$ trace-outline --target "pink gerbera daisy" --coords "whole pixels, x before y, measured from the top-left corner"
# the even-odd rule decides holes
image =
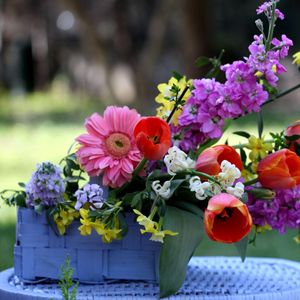
[[[80,163],[89,176],[97,176],[103,173],[103,184],[114,188],[122,186],[126,182],[130,181],[134,169],[141,160],[141,154],[135,143],[133,133],[135,125],[140,119],[140,115],[134,110],[124,107],[109,106],[104,112],[103,117],[95,113],[86,119],[85,126],[88,133],[78,136],[76,140],[81,146],[76,154]]]

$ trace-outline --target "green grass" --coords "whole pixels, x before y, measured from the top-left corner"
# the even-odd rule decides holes
[[[99,102],[91,102],[84,98],[77,95],[73,95],[64,90],[60,86],[48,93],[37,93],[23,99],[13,99],[5,94],[0,97],[0,190],[9,188],[13,189],[18,187],[17,182],[27,182],[37,163],[44,161],[50,161],[57,163],[66,155],[69,147],[73,142],[75,137],[84,132],[83,124],[84,118],[94,111],[103,111],[103,104]],[[299,247],[292,239],[296,232],[289,232],[285,236],[281,236],[276,232],[269,232],[259,237],[255,248],[250,246],[249,254],[255,256],[269,256],[300,260]],[[6,207],[1,203],[0,208],[1,215],[0,222],[0,270],[13,265],[13,246],[15,239],[15,209]],[[237,255],[233,246],[214,243],[205,238],[197,251],[196,255]],[[251,115],[243,120],[236,121],[226,134],[230,144],[239,144],[239,138],[242,143],[247,141],[231,134],[234,130],[246,130],[256,135],[257,130],[255,126],[255,115]],[[285,126],[296,119],[292,116],[278,119],[272,114],[267,117],[265,132],[282,130]]]

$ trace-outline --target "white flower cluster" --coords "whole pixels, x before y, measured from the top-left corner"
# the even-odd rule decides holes
[[[201,182],[200,177],[196,176],[191,177],[189,183],[189,187],[191,191],[195,193],[196,198],[200,200],[205,200],[207,197],[219,194],[224,190],[228,193],[240,199],[244,193],[244,187],[243,183],[237,182],[234,186],[234,182],[242,176],[239,169],[235,167],[235,165],[225,160],[221,164],[221,172],[216,176],[220,184],[208,182]]]
[[[170,195],[171,191],[170,189],[171,181],[165,181],[163,185],[161,185],[159,180],[156,180],[155,182],[154,180],[151,186],[152,188],[156,194],[156,195],[161,197],[165,199],[168,199]]]
[[[207,182],[203,182],[203,184],[198,176],[194,176],[190,178],[189,183],[190,190],[193,192],[195,192],[195,195],[198,200],[204,200],[206,199],[208,195],[207,195],[206,191],[211,191],[211,183]]]
[[[221,184],[223,189],[225,189],[227,193],[239,198],[244,194],[244,187],[243,183],[239,182],[237,182],[233,187],[234,182],[241,177],[241,173],[239,169],[233,164],[232,164],[226,160],[223,160],[221,164],[221,170],[223,171],[218,174],[218,179]]]
[[[177,172],[185,170],[190,168],[194,168],[195,166],[195,161],[188,157],[188,155],[177,147],[178,146],[173,146],[168,150],[168,154],[165,155],[164,160],[164,161],[166,165],[168,174],[172,175],[176,175]]]

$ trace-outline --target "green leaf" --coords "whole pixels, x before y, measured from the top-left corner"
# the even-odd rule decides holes
[[[246,257],[248,242],[248,234],[247,236],[243,238],[243,239],[236,243],[235,244],[236,247],[240,256],[242,261],[244,262],[244,261]]]
[[[25,183],[19,182],[18,185],[23,188],[25,188],[26,187]]]
[[[15,199],[15,204],[19,207],[26,207],[26,194],[24,193],[19,193],[15,196],[14,201]]]
[[[176,236],[166,236],[160,254],[160,266],[159,270],[160,274],[160,298],[166,297],[175,293],[180,289],[185,279],[187,267],[189,261],[202,238],[203,234],[203,220],[198,216],[200,209],[194,205],[195,214],[171,206],[167,206],[166,213],[164,219],[164,230],[171,230],[180,233]]]
[[[179,81],[181,80],[179,79],[183,79],[181,78],[185,77],[176,71],[171,72],[173,73],[173,77]]]
[[[295,141],[299,139],[300,137],[300,135],[294,135],[290,136],[285,136],[285,139],[289,141]]]
[[[250,139],[250,134],[248,132],[242,131],[237,131],[233,132],[233,134],[237,134],[236,135],[244,137],[248,139],[249,137]]]
[[[142,204],[142,200],[143,192],[142,192],[135,194],[133,198],[132,197],[131,206],[132,208],[136,208],[137,210],[141,210]]]
[[[242,161],[244,165],[246,164],[247,156],[245,150],[242,148],[240,148],[240,156]]]
[[[195,65],[198,67],[203,67],[210,64],[211,62],[211,60],[209,58],[204,56],[201,56],[197,58],[195,62]]]
[[[177,190],[182,183],[186,181],[186,179],[175,179],[171,181],[170,189],[170,193],[169,198],[171,198],[176,190]]]

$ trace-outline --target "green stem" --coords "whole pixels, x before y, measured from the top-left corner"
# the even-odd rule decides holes
[[[296,90],[299,88],[300,88],[300,83],[298,83],[298,84],[280,93],[274,97],[270,99],[261,105],[264,106],[272,102],[273,102],[278,99],[283,97]]]
[[[152,208],[151,206],[151,211],[149,217],[150,220],[153,220],[153,218],[155,215],[158,209],[156,205],[155,207],[155,205],[157,201],[158,197],[157,197],[153,203]]]
[[[166,121],[169,124],[175,112],[176,112],[181,101],[189,88],[189,85],[187,85],[179,97],[176,101],[174,107],[171,112]]]
[[[189,170],[182,171],[177,173],[177,175],[192,175],[196,176],[203,177],[219,185],[221,184],[214,178],[214,177],[202,172],[196,171],[191,169]]]
[[[244,183],[244,186],[249,186],[254,184],[258,182],[258,178],[254,178],[256,179],[253,179]]]
[[[273,38],[274,31],[276,18],[275,13],[276,6],[276,2],[273,2],[272,6],[272,10],[271,21],[269,21],[269,24],[268,35],[265,48],[266,48],[266,52],[268,52],[270,50],[272,38]]]
[[[132,176],[132,180],[141,172],[148,160],[144,158],[143,158],[133,172]]]

